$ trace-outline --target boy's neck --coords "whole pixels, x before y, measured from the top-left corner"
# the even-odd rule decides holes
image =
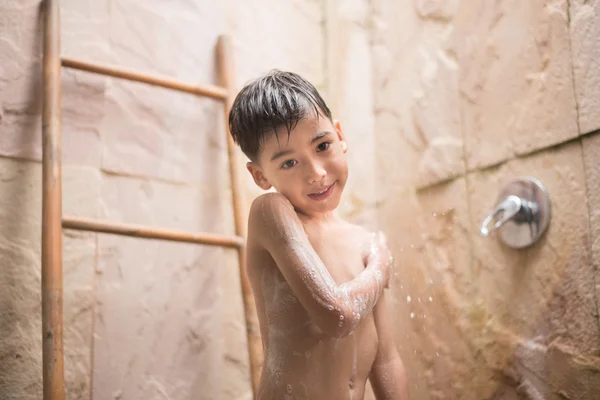
[[[302,223],[306,224],[325,225],[337,222],[339,219],[339,217],[336,210],[330,212],[324,213],[306,214],[296,210],[297,213]]]

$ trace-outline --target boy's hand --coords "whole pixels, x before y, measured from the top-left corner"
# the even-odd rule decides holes
[[[393,258],[387,246],[387,239],[383,232],[378,232],[371,235],[368,247],[364,253],[363,259],[364,257],[365,266],[372,264],[378,264],[379,268],[383,275],[384,283],[385,283],[384,287],[389,289],[390,269],[393,262]]]

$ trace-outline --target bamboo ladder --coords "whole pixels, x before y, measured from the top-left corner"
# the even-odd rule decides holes
[[[197,233],[110,222],[77,217],[62,216],[61,147],[61,66],[143,83],[210,98],[224,102],[226,128],[228,115],[235,95],[233,78],[231,47],[227,36],[220,36],[216,47],[220,85],[192,85],[165,77],[155,76],[111,66],[101,65],[60,57],[60,12],[58,0],[44,0],[45,14],[43,49],[43,99],[42,122],[43,150],[42,164],[43,174],[42,229],[42,312],[43,346],[43,400],[65,400],[63,332],[62,229],[81,230],[143,238],[192,243],[233,248],[237,249],[246,324],[252,386],[255,397],[262,363],[262,345],[256,317],[255,305],[245,267],[245,243],[246,231],[241,178],[237,165],[235,147],[232,136],[227,133],[227,142],[236,235],[228,235],[209,233]]]

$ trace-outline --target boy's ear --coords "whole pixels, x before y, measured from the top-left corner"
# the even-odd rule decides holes
[[[248,170],[251,174],[255,182],[258,186],[264,190],[269,190],[272,186],[268,181],[264,175],[259,165],[253,162],[247,162],[246,166]]]
[[[348,149],[348,146],[342,130],[340,122],[338,120],[334,120],[334,127],[335,129],[341,144],[343,152],[346,153]]]

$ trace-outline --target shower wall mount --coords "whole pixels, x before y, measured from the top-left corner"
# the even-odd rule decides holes
[[[507,246],[518,249],[527,247],[535,243],[543,236],[549,225],[551,217],[551,201],[547,191],[543,184],[533,177],[519,177],[507,183],[498,197],[495,208],[492,212],[483,222],[480,228],[480,234],[485,237],[497,230],[500,238]]]

